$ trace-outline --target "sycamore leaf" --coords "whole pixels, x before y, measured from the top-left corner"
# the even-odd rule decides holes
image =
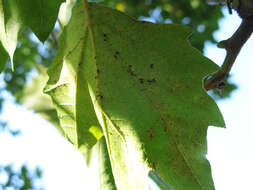
[[[13,70],[13,56],[17,45],[18,35],[19,31],[24,27],[29,27],[42,42],[43,42],[47,39],[55,24],[57,17],[59,8],[61,4],[64,0],[21,0],[0,0],[0,40],[3,46],[8,53],[10,57],[12,65]]]
[[[69,21],[71,17],[71,15],[72,9],[75,3],[75,0],[66,0],[66,2],[61,5],[59,13],[59,21],[62,26],[68,25],[67,24]]]
[[[97,119],[90,96],[87,83],[84,74],[84,70],[79,68],[79,64],[83,57],[82,53],[83,51],[83,44],[79,43],[84,31],[80,31],[69,36],[69,31],[65,28],[59,41],[59,49],[48,72],[49,76],[49,80],[45,88],[45,92],[50,95],[58,113],[58,117],[62,128],[68,139],[74,145],[83,152],[89,151],[92,146],[96,144],[98,139],[103,135],[102,131]]]
[[[157,173],[163,181],[175,190],[213,190],[214,186],[212,181],[210,165],[206,159],[207,147],[206,136],[208,125],[224,126],[223,118],[216,104],[207,94],[202,87],[202,80],[204,76],[217,70],[218,66],[203,56],[195,49],[190,46],[187,39],[192,30],[184,26],[171,24],[156,24],[137,21],[117,11],[89,2],[86,12],[82,1],[73,8],[71,20],[64,30],[60,40],[59,50],[52,66],[49,71],[49,80],[45,90],[52,98],[56,106],[62,127],[68,135],[69,139],[76,145],[91,148],[99,137],[91,138],[96,133],[91,133],[92,126],[99,126],[95,118],[95,111],[106,140],[114,178],[117,188],[121,190],[140,189],[144,190],[148,188],[146,181],[148,174]]]
[[[48,79],[45,68],[41,66],[36,66],[38,74],[38,76],[32,78],[31,82],[25,85],[22,95],[19,95],[17,101],[26,107],[26,108],[34,111],[42,117],[54,125],[63,136],[67,137],[63,130],[59,124],[59,122],[56,111],[52,104],[51,100],[49,96],[43,93],[43,88]],[[96,188],[98,181],[101,188],[102,186],[104,190],[108,189],[109,190],[116,189],[109,158],[105,140],[102,136],[97,142],[91,149],[84,153],[86,160],[87,169],[85,172],[89,173],[93,173],[93,175],[88,175],[86,181],[88,180],[92,182],[87,188],[91,190]],[[99,167],[95,174],[96,179],[94,179],[94,167]]]
[[[112,172],[112,170],[108,153],[105,137],[103,135],[98,141],[89,152],[89,153],[84,155],[86,158],[89,157],[88,160],[89,159],[87,163],[87,171],[88,175],[86,181],[89,180],[89,186],[85,188],[92,190],[97,190],[98,183],[101,190],[117,190]],[[94,169],[97,168],[97,170]],[[93,174],[91,175],[88,174]]]

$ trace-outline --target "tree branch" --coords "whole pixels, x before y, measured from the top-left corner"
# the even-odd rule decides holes
[[[223,81],[229,76],[229,73],[241,49],[252,33],[253,31],[253,20],[251,19],[243,19],[242,23],[241,24],[235,33],[229,39],[219,42],[218,45],[219,48],[225,48],[227,52],[226,57],[221,68],[208,79],[204,82],[204,88],[207,90],[218,88]]]

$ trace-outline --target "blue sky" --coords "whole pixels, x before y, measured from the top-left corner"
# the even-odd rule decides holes
[[[253,38],[251,37],[241,51],[231,71],[232,76],[232,81],[238,85],[239,89],[235,91],[230,99],[218,102],[218,104],[223,114],[226,124],[227,129],[223,129],[210,127],[208,131],[208,157],[212,166],[213,176],[217,190],[222,190],[226,189],[235,190],[241,189],[248,190],[253,190],[253,185],[252,176],[253,166],[252,162],[253,158],[253,151],[252,147],[253,143],[253,131],[252,108],[253,104],[252,97],[253,88],[252,81],[252,73],[253,65],[252,61],[253,43]],[[227,10],[225,10],[226,18],[220,22],[221,30],[215,33],[215,37],[220,41],[229,38],[238,27],[241,21],[235,12],[231,15],[227,15]],[[222,63],[225,56],[225,50],[216,48],[214,45],[207,44],[205,51],[206,56],[207,56],[219,65]]]
[[[252,162],[253,158],[253,130],[252,113],[253,103],[252,96],[253,88],[252,81],[253,60],[252,56],[253,50],[253,39],[251,38],[243,48],[232,70],[232,81],[238,85],[239,89],[234,92],[231,98],[224,101],[219,101],[218,104],[224,116],[227,128],[223,129],[214,127],[210,127],[208,131],[208,158],[212,166],[213,176],[216,188],[216,190],[225,190],[223,189],[236,190],[240,189],[247,190],[253,190],[253,185],[252,176],[253,166]],[[0,149],[2,154],[0,158],[0,164],[5,164],[13,162],[18,165],[25,162],[31,167],[38,165],[44,169],[43,181],[46,190],[53,190],[57,189],[66,190],[72,189],[77,190],[85,190],[85,172],[85,163],[81,155],[62,137],[58,133],[50,124],[31,112],[21,107],[14,104],[12,98],[6,95],[7,100],[4,105],[4,111],[1,117],[8,121],[12,128],[22,129],[22,137],[13,138],[5,134],[0,134]],[[235,12],[231,15],[227,15],[227,10],[223,10],[226,14],[226,18],[220,21],[220,26],[221,30],[215,33],[215,37],[219,40],[223,40],[230,37],[240,24],[240,20]],[[220,65],[225,57],[225,51],[207,42],[205,50],[205,54],[216,63]]]

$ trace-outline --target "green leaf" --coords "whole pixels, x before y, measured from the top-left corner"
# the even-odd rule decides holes
[[[59,13],[59,23],[63,26],[67,25],[67,24],[69,21],[71,17],[72,9],[74,5],[76,0],[66,0],[66,2],[61,5]]]
[[[88,89],[88,85],[84,75],[84,69],[80,69],[80,63],[83,59],[83,45],[80,40],[84,31],[74,32],[73,35],[69,35],[69,31],[67,27],[63,32],[59,41],[59,47],[60,47],[48,72],[50,78],[45,88],[45,92],[51,96],[54,104],[55,104],[61,126],[70,142],[72,143],[83,152],[89,151],[92,147],[103,134],[95,113]]]
[[[105,137],[103,135],[98,141],[89,152],[89,155],[85,154],[85,157],[89,156],[89,160],[87,164],[87,174],[91,173],[94,174],[90,176],[91,178],[85,179],[94,182],[86,189],[96,189],[97,183],[99,183],[100,189],[107,190],[117,190],[112,172],[112,170],[108,153]],[[97,170],[93,169],[97,168]]]
[[[17,40],[18,34],[20,27],[20,23],[19,10],[17,6],[16,1],[2,0],[0,0],[0,39],[2,43],[3,46],[8,53],[10,57],[12,64],[12,68],[13,66],[13,57],[17,44]]]
[[[0,44],[0,74],[2,72],[5,67],[5,65],[8,59],[8,55],[4,48],[3,47],[1,43]]]
[[[20,15],[22,19],[24,25],[25,25],[31,29],[40,40],[40,41],[44,42],[46,40],[53,29],[57,18],[58,13],[61,3],[65,2],[65,0],[34,0],[15,0],[20,10]]]
[[[32,78],[31,82],[26,84],[22,93],[23,94],[19,94],[19,96],[17,99],[18,102],[22,104],[28,109],[32,110],[39,114],[41,117],[45,119],[51,123],[58,129],[61,134],[65,136],[64,132],[60,126],[56,111],[51,101],[51,97],[43,93],[43,88],[45,85],[48,79],[47,72],[46,74],[46,69],[42,66],[36,66],[38,72],[38,76]]]
[[[102,126],[106,141],[117,188],[121,190],[138,189],[148,189],[146,180],[150,171],[154,171],[171,187],[176,190],[206,190],[214,190],[210,166],[206,158],[207,149],[206,134],[209,125],[224,126],[224,121],[216,104],[207,94],[202,87],[202,80],[204,76],[217,70],[218,66],[203,56],[187,42],[187,38],[191,32],[189,28],[180,25],[156,24],[137,21],[117,11],[91,3],[85,12],[82,1],[73,10],[71,20],[63,32],[60,41],[59,49],[53,65],[49,72],[50,78],[45,90],[52,98],[57,108],[62,125],[72,142],[78,141],[78,146],[90,147],[96,142],[85,136],[90,136],[89,127],[95,124],[93,105],[100,124]],[[89,113],[93,117],[88,117]]]
[[[13,56],[17,45],[18,35],[19,31],[24,27],[29,27],[42,42],[46,40],[53,29],[57,18],[59,8],[61,4],[65,0],[46,0],[48,1],[40,0],[35,0],[37,1],[31,0],[0,0],[0,40],[3,46],[8,53],[10,57],[12,64],[12,70],[13,68]]]

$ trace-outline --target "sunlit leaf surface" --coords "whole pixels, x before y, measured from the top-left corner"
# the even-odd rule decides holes
[[[81,1],[73,10],[71,19],[60,39],[59,50],[53,64],[48,73],[50,77],[45,90],[51,97],[56,106],[61,125],[69,140],[81,150],[86,149],[86,154],[101,136],[101,125],[106,140],[114,178],[117,188],[121,190],[140,189],[148,189],[146,180],[150,170],[154,171],[171,187],[176,190],[214,190],[214,185],[212,180],[210,166],[206,158],[207,149],[206,134],[209,125],[224,126],[224,121],[216,104],[206,93],[202,87],[202,79],[206,75],[217,70],[218,66],[203,56],[188,44],[187,38],[192,31],[188,28],[180,25],[166,24],[156,24],[137,21],[117,11],[90,3],[86,11]]]

